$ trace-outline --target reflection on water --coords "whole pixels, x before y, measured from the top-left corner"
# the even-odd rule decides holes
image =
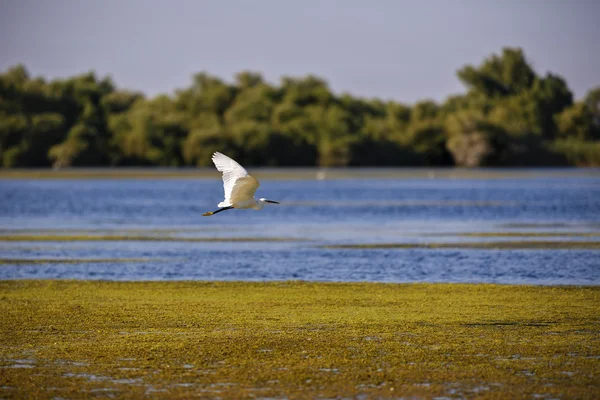
[[[144,279],[232,279],[255,280],[285,279],[404,282],[422,281],[557,284],[600,284],[600,251],[588,248],[561,250],[551,248],[531,249],[417,248],[413,249],[325,248],[334,245],[392,243],[414,244],[519,242],[525,248],[527,242],[600,243],[600,174],[583,175],[563,170],[556,176],[539,176],[501,179],[418,179],[264,180],[257,195],[280,200],[282,205],[266,207],[261,211],[227,211],[212,217],[200,217],[203,212],[214,209],[223,194],[219,179],[126,180],[0,180],[0,259],[0,279],[31,278],[59,278],[133,280]],[[61,264],[56,259],[71,260]]]

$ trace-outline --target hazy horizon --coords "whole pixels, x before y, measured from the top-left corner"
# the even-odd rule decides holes
[[[441,101],[448,96],[465,90],[456,76],[456,70],[467,64],[478,64],[493,53],[500,53],[503,47],[521,47],[539,75],[550,72],[563,76],[578,100],[593,86],[600,86],[600,53],[593,51],[595,38],[600,37],[600,27],[595,20],[600,13],[600,2],[586,1],[571,2],[557,0],[495,3],[491,1],[377,1],[281,2],[265,0],[252,3],[236,0],[221,2],[179,0],[168,2],[158,0],[94,1],[57,0],[50,2],[6,0],[0,3],[0,67],[1,71],[18,64],[24,64],[32,75],[53,79],[94,71],[100,77],[111,76],[119,87],[140,91],[150,96],[188,86],[194,73],[204,71],[230,82],[236,73],[245,70],[260,72],[268,82],[278,83],[282,76],[316,75],[326,80],[334,92],[409,103],[426,99]]]

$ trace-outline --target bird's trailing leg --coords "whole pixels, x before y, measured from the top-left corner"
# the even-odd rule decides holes
[[[201,215],[204,216],[210,216],[226,210],[232,209],[235,207],[231,206],[227,206],[229,207],[224,207],[217,210],[213,212],[207,212]]]

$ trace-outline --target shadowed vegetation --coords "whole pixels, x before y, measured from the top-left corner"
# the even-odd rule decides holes
[[[354,397],[380,398],[403,397],[530,398],[534,397],[594,399],[600,389],[597,376],[600,366],[599,315],[600,291],[597,287],[561,287],[435,284],[354,284],[286,282],[259,283],[151,282],[127,283],[56,281],[0,281],[0,398],[145,397],[171,398],[324,397]]]
[[[334,94],[324,79],[310,74],[302,77],[283,76],[278,84],[269,83],[256,71],[240,71],[231,83],[205,72],[196,73],[187,88],[149,98],[140,93],[120,88],[109,77],[99,78],[92,72],[68,78],[49,81],[31,75],[23,65],[16,65],[0,74],[0,165],[9,168],[53,167],[144,166],[181,167],[211,166],[211,155],[217,149],[247,166],[287,167],[308,166],[332,167],[397,166],[566,166],[600,166],[600,88],[591,88],[583,99],[576,100],[564,79],[556,74],[536,72],[520,48],[503,48],[500,54],[492,54],[477,65],[466,65],[456,72],[467,91],[449,97],[440,104],[426,98],[413,104],[356,97],[346,93]],[[143,172],[121,172],[122,176],[144,176]],[[163,176],[180,177],[186,174],[167,172]],[[71,177],[67,171],[61,177]]]

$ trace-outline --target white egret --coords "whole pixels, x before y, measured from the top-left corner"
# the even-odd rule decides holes
[[[227,156],[216,151],[211,158],[218,171],[222,171],[222,175],[224,190],[224,200],[218,204],[219,209],[215,211],[202,214],[204,216],[210,216],[223,211],[231,209],[250,209],[261,210],[266,203],[280,204],[278,202],[261,198],[257,200],[253,196],[260,185],[259,181],[253,177],[239,164],[234,160]]]

